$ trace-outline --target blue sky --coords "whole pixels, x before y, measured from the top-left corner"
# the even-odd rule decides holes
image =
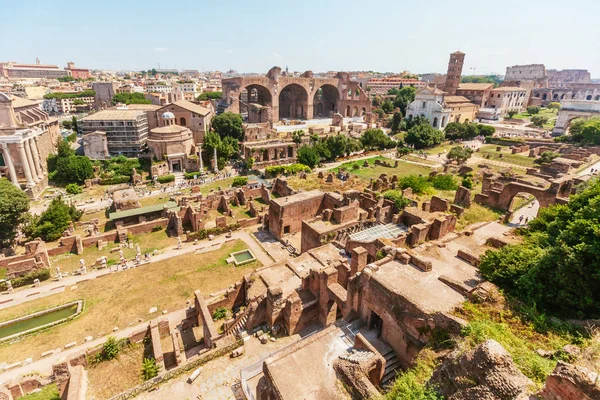
[[[0,0],[0,34],[0,61],[34,62],[35,58],[64,67],[70,59],[80,67],[114,69],[148,69],[157,66],[182,69],[217,70],[234,69],[241,72],[266,72],[273,64],[299,71],[355,70],[431,72],[445,72],[448,54],[458,49],[466,53],[464,74],[477,73],[504,73],[506,66],[517,64],[542,63],[548,68],[588,68],[594,78],[600,78],[600,0],[576,0],[572,11],[564,0],[508,0],[500,1],[478,0],[436,0],[422,1],[390,0],[368,1],[351,0],[257,1],[249,0],[141,1],[124,0],[80,1]]]

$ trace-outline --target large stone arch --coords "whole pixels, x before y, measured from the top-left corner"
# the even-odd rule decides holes
[[[281,89],[279,96],[279,119],[289,118],[294,119],[306,119],[308,116],[309,99],[308,92],[302,85],[295,83],[290,83]]]
[[[561,183],[557,183],[546,189],[515,182],[510,182],[503,185],[502,190],[489,190],[476,195],[475,201],[481,204],[507,211],[509,211],[510,206],[515,196],[520,193],[526,193],[535,197],[538,201],[541,208],[557,203],[564,203],[565,199],[557,197],[563,188]]]
[[[273,95],[267,87],[259,84],[254,83],[246,86],[244,88],[240,95],[240,113],[247,113],[249,123],[255,123],[272,122]]]
[[[323,84],[315,90],[313,98],[314,116],[315,118],[330,117],[337,111],[337,105],[340,98],[338,88],[331,84]]]

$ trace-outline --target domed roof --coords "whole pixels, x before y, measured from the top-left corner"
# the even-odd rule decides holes
[[[167,111],[163,113],[161,117],[164,119],[174,119],[175,117],[173,113],[169,111]]]

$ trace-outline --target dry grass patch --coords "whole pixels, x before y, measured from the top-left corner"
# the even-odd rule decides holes
[[[462,216],[458,220],[456,226],[456,230],[461,230],[470,225],[475,223],[482,222],[488,222],[497,220],[501,214],[500,212],[481,205],[473,202],[470,207],[465,209],[465,211]]]
[[[204,295],[224,289],[261,265],[259,260],[236,268],[233,264],[226,264],[226,258],[233,252],[248,248],[243,241],[237,240],[226,244],[217,250],[201,254],[189,253],[162,261],[145,265],[135,269],[121,272],[79,284],[76,290],[68,289],[64,292],[22,304],[0,311],[0,322],[80,299],[86,299],[85,311],[79,317],[67,323],[25,338],[19,342],[0,346],[0,359],[9,363],[32,357],[38,360],[42,352],[62,346],[73,341],[81,343],[86,336],[102,337],[111,334],[113,327],[123,328],[138,324],[140,319],[146,321],[155,316],[147,313],[150,308],[156,306],[160,310],[172,311],[184,307],[187,299],[191,299],[195,290],[200,289]]]
[[[144,354],[144,347],[140,344],[132,344],[123,349],[115,359],[108,361],[101,362],[93,366],[88,367],[88,398],[107,399],[120,393],[143,382],[141,373]]]
[[[62,272],[71,272],[79,268],[79,260],[83,258],[88,269],[92,267],[96,260],[102,256],[106,256],[109,261],[113,260],[119,262],[119,252],[110,253],[110,250],[119,245],[111,241],[103,250],[99,250],[96,246],[85,248],[83,253],[79,255],[71,253],[66,253],[55,256],[50,259],[53,266],[59,266]],[[168,237],[164,229],[162,230],[138,235],[134,237],[134,243],[139,244],[142,254],[148,253],[152,253],[155,249],[159,251],[171,246],[177,246],[177,239],[174,237]],[[123,248],[124,256],[128,259],[135,257],[136,253],[135,244],[132,249],[125,247]]]

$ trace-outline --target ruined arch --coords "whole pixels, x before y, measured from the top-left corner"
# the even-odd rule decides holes
[[[351,116],[355,117],[358,117],[358,108],[356,105],[353,109],[353,115]]]
[[[308,111],[308,94],[305,88],[300,85],[292,83],[284,87],[279,94],[279,118],[281,119],[285,118],[298,119],[305,119]]]
[[[560,98],[561,100],[566,98],[566,94],[562,94]]]
[[[508,210],[510,214],[507,222],[518,225],[522,225],[536,217],[539,211],[540,205],[539,201],[534,194],[527,192],[517,192],[512,197],[508,206]]]
[[[339,93],[338,89],[334,86],[330,84],[325,84],[320,87],[316,91],[313,99],[314,109],[315,110],[314,115],[315,118],[322,117],[331,117],[333,113],[337,112],[337,104],[339,100]]]
[[[269,114],[266,108],[270,108],[272,105],[272,96],[270,90],[264,86],[256,84],[251,84],[242,89],[240,93],[240,101],[239,103],[240,113],[249,123],[255,123],[266,122]]]
[[[542,100],[547,100],[547,95],[545,92],[542,97]]]
[[[433,127],[436,127],[437,128],[438,121],[438,117],[434,117],[433,122]]]
[[[586,98],[586,100],[592,100],[592,95],[587,95]]]
[[[351,108],[349,105],[346,107],[346,111],[345,116],[347,117],[351,117]]]
[[[595,99],[596,101],[600,101],[600,95],[596,95]]]

